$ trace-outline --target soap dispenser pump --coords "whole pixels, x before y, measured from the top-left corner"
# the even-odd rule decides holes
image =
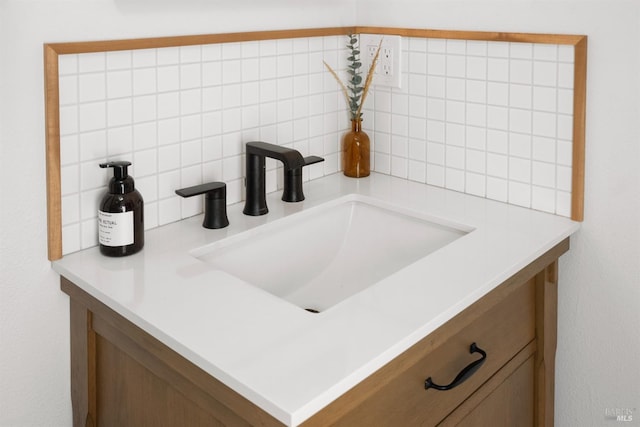
[[[98,228],[100,252],[105,255],[116,257],[130,255],[140,251],[144,244],[144,215],[143,211],[144,205],[142,195],[135,189],[133,178],[128,175],[128,167],[132,164],[127,161],[114,161],[100,164],[100,168],[113,168],[114,175],[109,182],[108,191],[101,200],[98,215]]]

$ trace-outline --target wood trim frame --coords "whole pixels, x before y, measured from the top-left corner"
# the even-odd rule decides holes
[[[60,125],[59,102],[58,55],[97,52],[169,47],[235,42],[338,35],[353,33],[370,33],[394,35],[409,37],[456,39],[557,44],[566,44],[575,46],[572,185],[571,219],[582,222],[584,214],[584,179],[585,143],[587,35],[575,35],[468,31],[467,31],[353,26],[310,29],[300,29],[168,37],[98,41],[59,43],[44,44],[45,112],[45,131],[47,192],[48,258],[52,261],[62,258],[61,184],[60,179]]]

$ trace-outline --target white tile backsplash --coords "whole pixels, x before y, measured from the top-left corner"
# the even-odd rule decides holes
[[[228,187],[228,203],[237,203],[243,198],[244,142],[258,139],[294,147],[303,153],[324,156],[325,162],[305,169],[305,180],[340,171],[340,137],[349,127],[344,101],[338,87],[321,62],[325,60],[336,69],[345,70],[347,53],[341,36],[329,36],[67,55],[59,56],[63,231],[64,254],[97,244],[95,221],[97,205],[109,177],[97,164],[106,160],[132,160],[131,172],[145,200],[145,225],[148,229],[197,214],[203,209],[200,197],[184,201],[173,193],[178,188],[214,180],[224,180]],[[372,140],[372,167],[375,171],[566,216],[570,216],[574,53],[573,46],[477,41],[407,38],[403,58],[402,90],[373,86],[364,112],[364,127]],[[272,192],[282,185],[275,162],[267,162],[267,189]]]

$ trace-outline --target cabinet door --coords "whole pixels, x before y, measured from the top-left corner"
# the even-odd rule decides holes
[[[534,358],[530,357],[474,408],[460,420],[456,411],[443,421],[441,427],[452,425],[463,427],[527,427],[534,425]]]

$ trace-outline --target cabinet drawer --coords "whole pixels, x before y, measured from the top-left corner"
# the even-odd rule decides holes
[[[369,426],[434,425],[441,421],[535,337],[535,285],[533,279],[525,283],[503,290],[498,289],[483,298],[433,333],[426,337],[371,377],[376,378],[375,383],[368,383],[377,390],[369,392],[364,400],[353,399],[349,392],[341,398],[351,402],[349,410],[341,409],[343,413],[334,425],[344,426],[365,425]],[[444,391],[433,389],[425,390],[425,380],[430,376],[433,382],[443,385],[451,383],[462,369],[481,357],[478,353],[470,354],[470,345],[475,342],[487,355],[484,364],[472,375],[457,387]],[[357,387],[361,393],[364,383]],[[496,299],[495,294],[504,295]]]

